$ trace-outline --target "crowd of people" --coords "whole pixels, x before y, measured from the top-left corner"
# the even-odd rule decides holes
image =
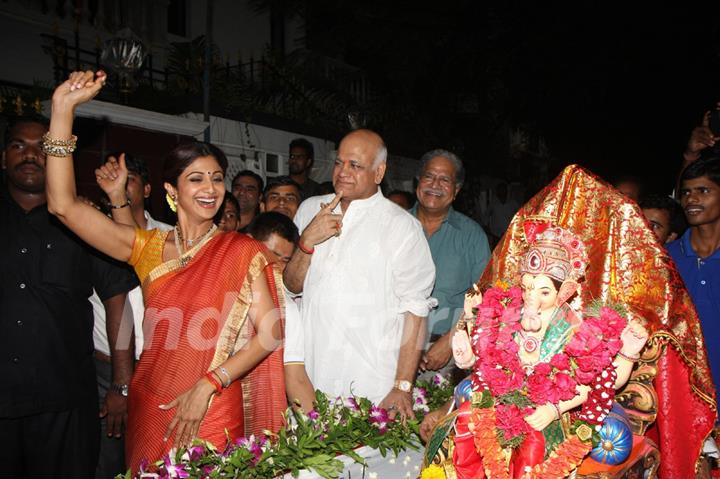
[[[183,143],[168,153],[163,172],[165,198],[177,217],[174,226],[155,220],[144,207],[151,193],[147,164],[126,152],[109,158],[94,174],[106,198],[108,212],[77,195],[72,155],[78,139],[72,135],[74,108],[92,99],[106,82],[103,73],[77,72],[54,91],[50,123],[21,118],[7,128],[2,165],[7,177],[0,198],[3,267],[0,315],[3,324],[0,399],[0,452],[8,477],[113,477],[200,437],[221,447],[227,439],[280,429],[287,404],[310,411],[317,389],[333,396],[363,395],[387,410],[391,417],[413,417],[412,387],[419,373],[453,369],[451,339],[463,310],[464,295],[480,277],[491,256],[488,236],[476,221],[452,208],[466,178],[463,162],[455,153],[438,148],[419,158],[415,192],[392,191],[386,197],[380,188],[387,167],[387,148],[378,133],[360,128],[347,134],[339,144],[330,193],[310,177],[314,158],[313,144],[300,137],[289,144],[287,176],[265,179],[248,169],[237,173],[225,191],[226,158],[221,149],[203,142]],[[638,180],[623,177],[614,185],[639,205],[658,241],[667,247],[694,302],[702,324],[715,385],[720,379],[720,193],[720,156],[714,151],[720,132],[711,132],[707,117],[690,135],[675,196],[643,195]],[[519,205],[508,199],[506,184],[497,189],[489,234],[500,237]],[[429,414],[422,429],[426,435],[440,415]]]

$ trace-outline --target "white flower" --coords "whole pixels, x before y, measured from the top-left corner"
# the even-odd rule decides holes
[[[369,478],[370,479],[377,479],[378,477],[378,473],[376,472],[370,472],[368,476]]]

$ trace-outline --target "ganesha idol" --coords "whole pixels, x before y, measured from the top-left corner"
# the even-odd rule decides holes
[[[632,445],[632,435],[622,408],[613,401],[616,391],[627,382],[649,334],[638,321],[627,321],[621,305],[592,304],[583,312],[573,310],[570,304],[586,271],[588,259],[583,242],[570,231],[554,225],[532,223],[525,230],[528,247],[520,260],[519,275],[514,284],[498,284],[481,294],[477,289],[467,294],[465,312],[452,341],[454,358],[459,368],[472,370],[471,375],[457,386],[455,397],[455,411],[439,424],[428,442],[426,456],[430,458],[440,453],[440,442],[451,440],[450,457],[444,461],[443,476],[459,479],[506,478],[520,479],[572,477],[581,463],[589,457],[600,464],[618,464],[626,459]]]

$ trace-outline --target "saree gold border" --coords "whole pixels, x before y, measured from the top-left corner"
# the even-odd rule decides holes
[[[276,262],[272,268],[273,275],[276,292],[278,299],[278,304],[280,309],[282,322],[283,326],[283,346],[284,344],[284,339],[285,335],[284,331],[285,319],[285,307],[286,303],[285,298],[285,291],[282,273]]]
[[[262,252],[258,252],[250,262],[247,273],[236,300],[233,304],[219,336],[214,356],[209,369],[213,370],[242,348],[250,340],[252,333],[250,323],[247,316],[252,300],[252,293],[251,284],[262,272],[268,261]],[[243,397],[243,411],[245,435],[252,429],[251,386],[246,376],[240,379]]]
[[[661,338],[666,340],[673,345],[691,371],[691,378],[700,372],[696,365],[695,361],[690,358],[685,352],[681,345],[679,340],[672,334],[665,331],[657,331],[651,335],[648,341],[650,341],[656,338]],[[707,403],[713,411],[717,411],[717,402],[710,396],[701,391],[694,383],[691,379],[690,384],[692,390],[699,398]]]
[[[196,254],[201,250],[203,246],[216,237],[217,231],[208,237],[177,258],[163,262],[148,273],[147,277],[143,283],[143,291],[145,288],[145,284],[149,284],[166,274],[182,268],[184,266],[183,261],[185,261],[185,264],[193,259]],[[163,248],[168,236],[172,230],[166,232],[161,236]],[[162,251],[160,254],[162,259]]]
[[[250,399],[251,389],[249,381],[245,376],[244,378],[240,379],[243,397],[243,418],[244,436],[249,437],[253,429],[252,426],[252,417],[250,413],[252,409]]]
[[[268,262],[263,252],[258,252],[250,262],[246,276],[236,300],[233,304],[219,336],[214,357],[211,363],[211,368],[214,369],[224,362],[228,357],[237,352],[250,340],[251,333],[250,324],[247,320],[247,314],[252,301],[252,283],[262,272]]]

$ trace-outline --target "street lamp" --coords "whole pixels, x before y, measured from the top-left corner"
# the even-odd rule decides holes
[[[117,35],[105,41],[103,47],[101,54],[101,64],[112,72],[116,74],[118,79],[118,87],[119,91],[124,97],[127,103],[127,95],[133,91],[137,86],[137,82],[135,76],[137,72],[141,67],[147,54],[145,46],[135,34],[128,28],[124,28],[117,33]]]

